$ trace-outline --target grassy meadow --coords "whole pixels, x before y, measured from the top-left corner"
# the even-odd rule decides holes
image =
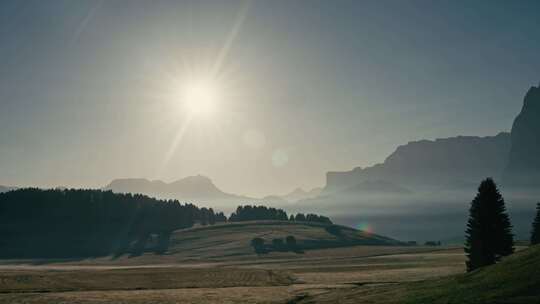
[[[3,260],[0,266],[0,303],[240,303],[281,303],[324,302],[329,297],[336,297],[374,288],[393,288],[401,284],[464,273],[464,256],[461,248],[445,247],[405,246],[393,240],[347,228],[338,236],[328,232],[323,225],[288,224],[271,222],[253,222],[190,228],[184,231],[178,231],[171,236],[169,250],[163,254],[146,253],[140,256],[103,257],[90,259],[54,260]],[[312,247],[301,252],[279,251],[262,254],[256,254],[250,244],[252,237],[261,237],[269,240],[294,234],[299,245],[306,244]]]

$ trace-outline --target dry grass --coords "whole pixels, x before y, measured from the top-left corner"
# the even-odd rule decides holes
[[[231,288],[206,288],[184,289],[144,290],[120,291],[111,291],[105,292],[99,291],[29,294],[22,295],[16,294],[0,295],[0,303],[21,304],[66,303],[96,304],[101,303],[110,303],[121,304],[125,303],[144,304],[152,303],[167,304],[176,304],[199,303],[203,304],[226,303],[286,303],[290,296],[290,289],[286,288],[270,287],[235,287]]]
[[[55,264],[51,265],[8,267],[0,275],[0,303],[196,303],[283,303],[309,295],[306,300],[314,299],[323,303],[328,296],[328,304],[339,294],[347,295],[361,284],[366,291],[378,284],[411,281],[463,272],[463,255],[460,250],[450,249],[439,251],[427,248],[397,247],[358,247],[328,249],[292,258],[266,256],[261,260],[254,258],[238,261],[173,265],[162,265],[152,268],[147,265],[128,268],[100,265],[94,269],[88,263],[83,266]]]
[[[48,292],[110,290],[123,290],[197,288],[215,288],[249,286],[269,286],[290,285],[293,281],[291,277],[285,273],[271,270],[253,269],[195,268],[176,268],[137,268],[131,269],[85,270],[49,271],[8,271],[0,274],[0,292],[4,293],[41,292]]]

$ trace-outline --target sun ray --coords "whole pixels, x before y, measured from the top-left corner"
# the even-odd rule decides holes
[[[166,167],[172,158],[183,138],[191,123],[193,119],[193,115],[187,115],[186,119],[181,125],[166,154],[157,174],[157,178],[163,177],[162,176],[162,175]]]
[[[229,33],[229,34],[216,59],[212,68],[211,73],[212,77],[215,78],[219,75],[223,64],[231,48],[234,41],[242,28],[247,15],[249,9],[251,5],[251,1],[246,1],[242,6],[238,12],[236,18],[235,22]]]

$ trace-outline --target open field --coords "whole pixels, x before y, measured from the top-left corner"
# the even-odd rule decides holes
[[[419,280],[458,273],[464,270],[462,250],[453,248],[440,248],[385,246],[355,246],[351,247],[314,250],[292,257],[279,253],[272,253],[259,257],[255,255],[241,260],[205,260],[175,264],[137,265],[127,266],[99,263],[91,266],[90,261],[82,261],[78,266],[76,262],[33,265],[3,264],[0,279],[0,303],[215,303],[293,303],[302,299],[308,300],[339,290],[356,290],[360,286],[364,288]]]

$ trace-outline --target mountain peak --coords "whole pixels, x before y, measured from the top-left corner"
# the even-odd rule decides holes
[[[311,198],[313,198],[319,195],[322,189],[320,188],[313,188],[312,190],[308,191],[307,191],[300,187],[297,187],[292,191],[282,197],[282,200],[283,199],[290,202],[296,202],[300,200]]]
[[[540,175],[540,159],[537,157],[540,152],[540,84],[539,87],[531,87],[526,94],[524,98],[522,110],[516,118],[512,126],[511,137],[512,144],[508,163],[504,173],[504,180],[505,184],[516,186],[538,186]]]
[[[296,188],[292,191],[287,194],[287,196],[294,195],[302,195],[307,193],[308,192],[303,189],[299,187]]]
[[[184,178],[178,180],[171,183],[169,184],[173,185],[175,184],[190,183],[197,183],[211,185],[209,184],[214,185],[212,180],[208,177],[203,175],[198,174],[200,175],[190,176],[188,176]]]

